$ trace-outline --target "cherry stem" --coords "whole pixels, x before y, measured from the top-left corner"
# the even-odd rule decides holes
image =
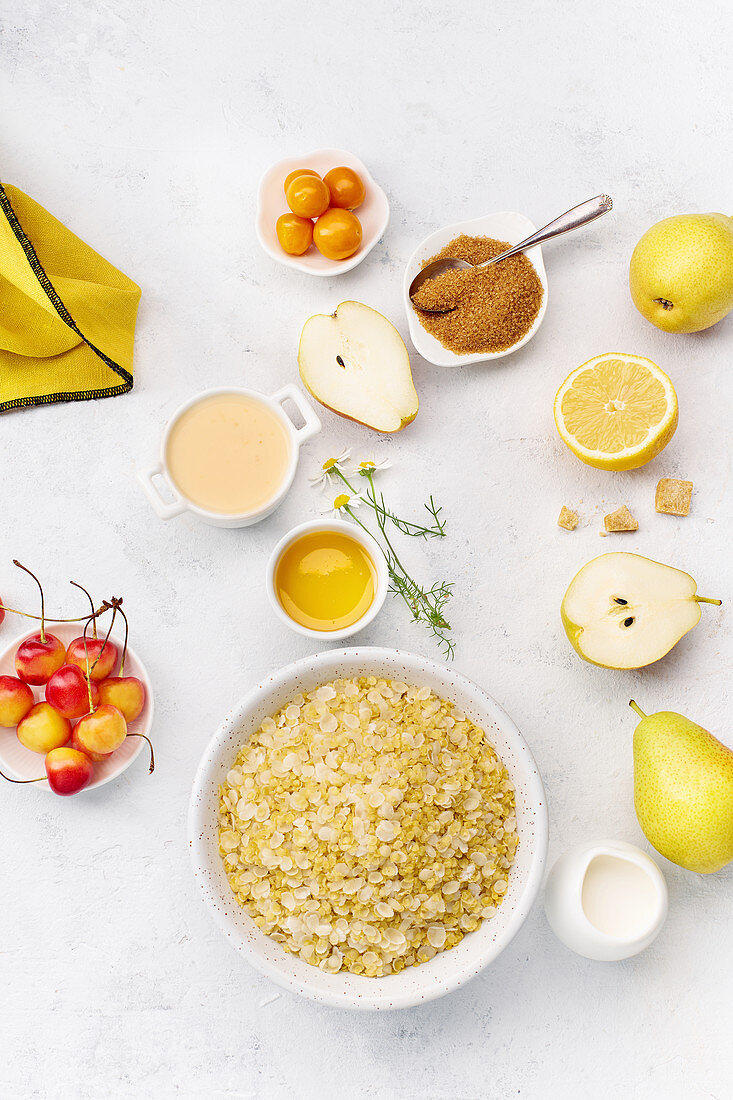
[[[13,778],[0,771],[0,776],[6,780],[13,783],[20,784],[26,784],[31,783],[40,782],[46,779],[46,776],[40,777],[33,779],[26,779],[24,780]]]
[[[85,654],[86,668],[86,672],[88,683],[90,702],[91,704],[91,674],[102,655],[109,640],[114,623],[119,604],[122,601],[113,597],[111,603],[103,601],[103,608],[106,610],[112,609],[113,613],[109,628],[105,637],[103,644],[100,648],[96,658],[91,666],[89,664],[89,655],[87,641],[87,631],[90,623],[95,616],[90,616],[85,624],[83,635]],[[92,714],[94,709],[92,706],[91,710]]]
[[[125,627],[124,642],[119,673],[120,678],[124,675],[124,669],[127,651],[129,632],[129,623],[126,615],[121,606],[118,606],[117,609],[121,615],[124,621]]]
[[[86,674],[87,685],[89,705],[89,713],[94,714],[94,707],[91,686],[91,678],[89,664],[89,657],[87,643],[86,632],[88,628],[91,617],[85,622],[83,637],[85,652]]]
[[[95,613],[95,607],[91,596],[87,589],[80,584],[71,580],[70,584],[78,588],[85,593],[89,601],[93,616]],[[96,615],[93,622],[93,636],[96,641],[97,638]]]
[[[54,618],[46,616],[44,621],[55,623],[74,623],[86,621],[90,616],[85,615],[71,618]],[[35,620],[40,620],[41,616],[35,615],[7,607],[4,603],[0,605],[4,611]],[[103,607],[95,612],[95,618],[104,613],[109,608]]]
[[[702,603],[710,604],[718,606],[722,606],[722,600],[718,599],[708,598],[697,595],[694,597],[697,602]]]
[[[642,719],[648,716],[645,714],[634,700],[630,700],[629,705]]]
[[[41,614],[40,619],[41,623],[40,634],[40,639],[43,644],[46,640],[45,631],[45,600],[43,588],[39,580],[32,571],[20,563],[17,559],[13,559],[13,564],[30,575],[35,581],[40,591],[41,603]]]
[[[140,737],[147,741],[150,751],[150,757],[149,774],[153,773],[155,766],[154,752],[152,743],[149,737],[142,733],[128,733],[127,736],[136,737]]]

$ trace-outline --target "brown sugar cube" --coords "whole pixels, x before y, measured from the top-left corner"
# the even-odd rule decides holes
[[[606,532],[628,532],[638,530],[638,523],[626,506],[622,506],[614,512],[609,514],[604,517],[604,524]]]
[[[559,527],[572,531],[578,526],[579,518],[577,513],[563,505],[560,512],[557,522]]]
[[[656,512],[681,516],[687,516],[690,510],[693,482],[671,478],[661,478],[656,486],[655,505]]]

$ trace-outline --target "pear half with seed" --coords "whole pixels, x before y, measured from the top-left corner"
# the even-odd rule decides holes
[[[721,604],[720,600],[697,596],[696,581],[686,572],[632,553],[609,553],[591,560],[577,574],[566,591],[561,608],[562,621],[570,642],[581,657],[593,664],[614,669],[637,669],[658,661],[687,633],[699,623],[702,603]]]
[[[395,327],[379,312],[361,303],[347,300],[341,303],[332,315],[315,315],[306,322],[301,334],[298,355],[300,375],[305,386],[314,398],[330,410],[378,431],[390,433],[400,430],[416,418],[419,403],[412,376],[409,357],[405,344]]]

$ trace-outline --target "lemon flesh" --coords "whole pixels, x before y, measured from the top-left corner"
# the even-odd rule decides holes
[[[571,451],[585,463],[598,468],[610,470],[628,470],[646,464],[666,446],[676,429],[678,417],[677,399],[671,380],[658,366],[648,359],[628,354],[614,353],[596,357],[572,372],[561,386],[555,398],[554,415],[559,434]]]

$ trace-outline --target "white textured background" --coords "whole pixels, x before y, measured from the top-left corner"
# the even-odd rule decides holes
[[[268,549],[290,525],[317,514],[320,503],[306,481],[315,464],[343,445],[395,463],[385,480],[394,503],[416,512],[431,490],[446,508],[451,540],[405,551],[424,576],[453,578],[457,665],[495,695],[524,730],[546,780],[551,812],[551,858],[582,838],[606,835],[643,843],[631,803],[631,693],[649,709],[678,709],[730,740],[732,634],[729,612],[705,609],[701,625],[660,665],[638,674],[615,674],[580,663],[562,633],[557,609],[566,584],[586,559],[612,549],[635,549],[692,571],[704,592],[731,600],[730,423],[733,317],[702,336],[676,338],[659,333],[638,316],[627,295],[626,270],[633,244],[650,223],[675,212],[733,210],[730,115],[730,5],[689,0],[639,4],[377,2],[320,4],[184,0],[17,0],[7,18],[0,69],[2,178],[28,192],[142,285],[134,392],[121,399],[12,412],[0,424],[3,501],[0,594],[25,605],[35,594],[9,562],[16,555],[46,577],[51,607],[73,609],[69,578],[83,580],[98,594],[124,593],[137,646],[156,684],[158,771],[148,780],[142,758],[118,783],[69,801],[9,786],[0,801],[4,875],[0,911],[0,1095],[10,1098],[174,1097],[416,1100],[728,1097],[732,1090],[733,869],[706,878],[663,864],[671,892],[670,920],[656,944],[639,958],[615,966],[583,961],[554,940],[539,905],[499,961],[473,984],[441,1002],[393,1015],[353,1016],[283,995],[241,961],[216,931],[192,886],[185,841],[187,794],[201,751],[228,706],[269,670],[313,648],[273,620],[261,583]],[[234,381],[269,391],[297,377],[295,346],[304,319],[353,296],[385,312],[406,335],[400,296],[403,263],[423,235],[446,222],[499,209],[519,209],[538,223],[605,189],[615,198],[612,216],[546,248],[551,300],[543,329],[526,349],[494,366],[442,371],[412,357],[421,415],[403,435],[386,440],[324,412],[324,434],[310,446],[286,506],[256,529],[229,532],[154,518],[134,480],[134,468],[154,458],[162,425],[179,402],[203,387]],[[339,279],[317,280],[280,267],[259,251],[252,227],[258,175],[276,158],[330,145],[352,148],[390,196],[393,218],[385,239],[359,268]],[[667,451],[646,470],[618,476],[586,469],[563,448],[552,425],[551,398],[570,368],[608,349],[649,355],[672,375],[680,399],[680,428]],[[435,653],[425,634],[391,603],[361,640]],[[653,486],[667,473],[694,480],[693,512],[686,520],[654,515]],[[600,516],[623,502],[639,517],[639,534],[599,540]],[[554,526],[561,503],[579,507],[584,525],[571,535]],[[0,638],[6,645],[21,628],[7,619]]]

